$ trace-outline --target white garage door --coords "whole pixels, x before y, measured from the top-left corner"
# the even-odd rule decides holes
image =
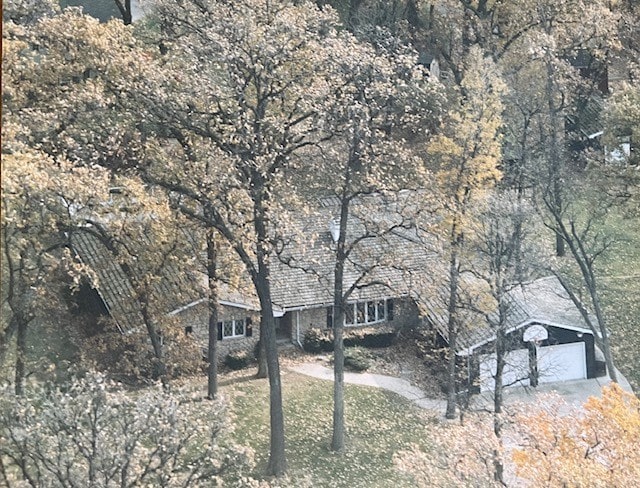
[[[539,382],[546,383],[586,378],[585,343],[583,342],[548,346],[538,348],[538,360]]]
[[[526,348],[509,352],[506,356],[506,363],[503,372],[503,386],[517,385],[526,386],[530,384],[529,375],[529,352]],[[480,387],[481,391],[493,390],[495,386],[495,374],[497,369],[496,358],[496,354],[480,355]]]

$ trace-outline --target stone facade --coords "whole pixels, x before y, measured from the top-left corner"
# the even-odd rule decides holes
[[[248,319],[245,335],[240,337],[224,337],[218,341],[218,355],[220,363],[232,351],[246,351],[253,353],[258,343],[260,331],[260,312],[222,305],[220,312],[219,322]],[[301,346],[306,331],[312,328],[326,329],[328,325],[327,320],[327,306],[306,309],[289,311],[276,320],[277,336],[281,340]],[[207,303],[203,302],[185,309],[176,315],[176,319],[185,332],[192,334],[205,351],[208,339],[208,324]],[[360,326],[347,326],[345,330],[353,330],[363,327],[390,326],[397,329],[414,326],[419,323],[419,311],[414,302],[408,298],[393,299],[393,319]]]
[[[327,315],[327,307],[318,307],[306,309],[290,311],[286,312],[284,316],[279,319],[281,337],[288,337],[295,344],[302,343],[306,331],[312,328],[324,329],[328,328]],[[381,321],[373,324],[364,324],[361,326],[347,326],[344,330],[350,330],[362,327],[389,326],[398,329],[417,325],[420,321],[418,308],[411,298],[398,298],[393,300],[393,319]]]
[[[246,351],[253,355],[260,333],[260,316],[259,312],[228,306],[220,306],[219,322],[234,320],[248,320],[245,324],[245,335],[238,337],[223,337],[220,341],[220,335],[218,332],[218,354],[219,362],[223,362],[226,356],[233,351]],[[206,350],[208,339],[208,310],[206,301],[179,312],[176,317],[186,332],[193,334],[198,343]]]

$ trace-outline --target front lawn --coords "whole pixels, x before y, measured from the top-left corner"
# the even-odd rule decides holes
[[[604,257],[598,268],[602,278],[599,284],[602,295],[603,304],[609,327],[612,333],[612,343],[614,351],[614,360],[617,366],[627,378],[636,392],[640,392],[640,226],[640,218],[636,216],[627,216],[613,215],[608,221],[608,233],[617,236],[616,245]]]
[[[427,414],[403,398],[380,389],[345,384],[347,430],[347,448],[343,455],[333,454],[329,449],[332,421],[332,383],[292,373],[282,372],[289,482],[291,486],[368,488],[385,487],[411,487],[416,485],[411,479],[394,468],[392,458],[397,451],[405,449],[412,443],[420,445],[423,450],[429,450],[429,441],[425,438],[426,424],[432,421]],[[253,380],[246,382],[240,382],[224,387],[223,392],[230,396],[235,428],[234,437],[238,444],[251,446],[255,451],[257,464],[254,477],[261,478],[266,469],[269,444],[268,384],[266,380]]]

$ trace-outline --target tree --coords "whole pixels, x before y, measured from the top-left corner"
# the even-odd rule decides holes
[[[491,428],[491,424],[483,414],[473,413],[466,415],[463,423],[445,423],[429,429],[425,434],[433,443],[433,448],[426,451],[417,446],[410,446],[394,455],[393,461],[396,468],[411,476],[414,486],[422,488],[458,486],[468,488],[481,486],[486,487],[505,486],[494,479],[494,469],[492,455],[500,446]]]
[[[32,25],[40,19],[46,18],[59,13],[60,9],[58,2],[51,0],[9,0],[3,4],[3,22],[10,22],[19,25]]]
[[[572,281],[571,274],[557,265],[554,272],[580,312],[585,322],[593,332],[596,343],[604,355],[608,374],[613,381],[617,382],[617,372],[615,367],[606,318],[601,305],[597,264],[597,260],[610,250],[616,240],[616,236],[606,234],[603,230],[602,222],[607,218],[612,203],[606,191],[599,192],[600,197],[598,203],[594,202],[592,196],[594,188],[606,188],[607,182],[599,178],[598,182],[588,177],[581,187],[576,182],[572,187],[573,201],[565,201],[563,207],[558,209],[548,196],[542,200],[550,216],[547,225],[562,237],[570,252],[570,262],[574,267],[574,276],[580,277]],[[588,208],[583,209],[585,190],[592,200]],[[584,295],[581,290],[585,291],[592,313],[590,313],[581,299]]]
[[[118,171],[134,165],[147,182],[162,186],[183,197],[177,204],[185,214],[215,228],[239,256],[256,288],[262,308],[261,342],[265,345],[271,390],[272,444],[269,472],[280,475],[286,467],[279,369],[270,296],[271,215],[277,203],[278,181],[287,170],[301,162],[296,153],[315,142],[322,126],[320,109],[327,95],[328,69],[332,54],[348,55],[336,48],[335,16],[307,5],[273,4],[251,1],[239,3],[157,3],[155,33],[167,41],[168,53],[161,57],[154,42],[149,50],[133,39],[132,32],[116,21],[103,24],[69,11],[27,32],[15,32],[28,45],[47,46],[46,55],[25,50],[19,63],[11,64],[14,83],[25,90],[12,92],[12,111],[25,121],[26,130],[15,137],[53,154],[65,154],[80,165],[97,164]],[[39,80],[33,98],[26,93],[33,86],[19,80]]]
[[[170,208],[163,192],[150,192],[134,176],[117,180],[116,193],[102,195],[102,200],[89,211],[76,213],[77,227],[69,229],[71,242],[86,267],[92,269],[97,277],[92,284],[98,291],[125,287],[128,296],[118,298],[130,302],[124,316],[112,318],[123,319],[124,323],[117,323],[121,333],[132,335],[143,326],[153,351],[153,358],[150,371],[145,371],[140,364],[140,376],[150,376],[165,382],[181,369],[195,369],[188,362],[177,360],[176,355],[183,354],[196,363],[199,352],[179,347],[173,328],[171,313],[182,305],[199,299],[203,291],[198,280],[197,250],[185,245],[193,231],[184,217]],[[105,268],[105,262],[115,261],[123,276],[114,273],[100,276],[100,270]],[[167,360],[166,349],[172,351],[173,360]],[[171,364],[182,365],[172,371]],[[147,349],[146,344],[137,346]]]
[[[449,113],[442,132],[434,137],[427,147],[427,154],[433,167],[444,202],[443,232],[446,232],[446,247],[449,261],[447,310],[449,359],[448,376],[447,409],[446,416],[451,419],[455,416],[456,400],[456,344],[458,329],[458,294],[461,265],[461,255],[465,246],[465,230],[468,224],[468,213],[477,195],[482,193],[500,178],[499,164],[501,153],[499,134],[502,108],[501,99],[504,86],[491,62],[477,49],[472,49],[466,61],[465,75],[461,85],[460,107]]]
[[[613,94],[606,103],[605,110],[605,131],[603,137],[605,156],[605,165],[598,166],[598,170],[604,172],[608,177],[618,181],[612,189],[624,205],[628,206],[630,215],[640,215],[640,177],[636,168],[640,162],[639,156],[640,132],[640,89],[636,86],[624,85],[621,89]]]
[[[623,390],[615,383],[602,388],[602,398],[590,397],[584,405],[584,412],[573,411],[567,415],[558,415],[560,401],[549,402],[549,407],[520,412],[517,422],[522,439],[519,447],[512,453],[517,469],[517,476],[533,484],[553,487],[568,486],[623,486],[635,483],[640,475],[640,460],[636,445],[640,435],[640,402],[636,396]]]
[[[470,266],[471,272],[479,281],[480,289],[478,294],[480,303],[471,305],[480,313],[495,335],[494,348],[496,364],[493,393],[493,431],[499,447],[493,450],[494,479],[499,483],[504,484],[504,462],[502,458],[503,426],[503,393],[504,383],[503,376],[510,347],[508,333],[509,319],[515,312],[509,296],[512,291],[523,283],[525,271],[531,272],[536,266],[535,259],[536,253],[527,235],[525,224],[534,215],[533,210],[518,199],[509,191],[492,195],[479,205],[480,209],[473,220],[471,243],[473,257]],[[523,256],[527,256],[527,269],[522,269]]]
[[[75,378],[67,385],[44,385],[23,398],[10,397],[5,390],[0,397],[0,456],[4,479],[8,486],[89,486],[96,487],[153,485],[158,486],[200,486],[204,482],[212,482],[231,472],[238,479],[249,462],[249,453],[237,446],[219,445],[224,429],[225,409],[222,403],[207,403],[206,407],[181,393],[169,393],[158,386],[133,395],[98,373],[89,372],[82,378]]]
[[[122,17],[122,20],[125,25],[131,24],[133,20],[132,1],[130,0],[114,0],[116,6]]]
[[[328,108],[328,133],[333,136],[323,147],[313,176],[302,179],[301,193],[309,192],[337,202],[332,220],[334,245],[331,251],[333,262],[333,278],[328,280],[333,285],[334,383],[334,410],[331,449],[342,452],[345,440],[344,399],[344,352],[343,335],[346,303],[355,291],[371,286],[386,286],[376,273],[381,266],[392,266],[390,257],[394,252],[391,245],[385,245],[385,238],[396,230],[408,228],[411,224],[410,214],[413,210],[411,198],[402,199],[395,192],[418,183],[421,165],[416,155],[412,153],[403,137],[410,137],[421,128],[432,125],[439,98],[439,85],[429,82],[425,74],[416,66],[416,55],[386,36],[384,45],[371,46],[345,34],[342,38],[342,48],[350,52],[354,60],[347,66],[340,66],[336,74],[340,79]],[[368,241],[377,240],[379,246],[373,253]],[[288,264],[300,266],[305,264],[293,262]]]
[[[215,228],[237,253],[253,282],[261,305],[261,343],[265,346],[271,392],[271,455],[268,469],[271,474],[282,474],[286,468],[280,379],[270,289],[270,278],[274,233],[271,217],[278,205],[278,197],[284,173],[304,162],[297,153],[317,141],[320,133],[322,106],[327,96],[329,62],[333,53],[340,53],[333,15],[306,4],[294,5],[248,1],[233,4],[188,2],[178,5],[173,2],[157,3],[155,14],[160,36],[170,48],[158,67],[160,78],[154,85],[155,92],[150,92],[146,82],[132,91],[155,123],[156,136],[176,142],[167,142],[163,149],[170,149],[174,161],[150,159],[150,167],[142,168],[145,180],[182,196],[179,206],[187,215]]]
[[[133,37],[131,30],[117,20],[102,24],[96,19],[82,15],[77,10],[69,9],[61,14],[46,18],[34,24],[20,25],[4,20],[3,43],[6,47],[3,62],[3,122],[8,119],[19,121],[11,135],[12,140],[41,151],[55,158],[63,157],[78,166],[89,167],[125,168],[140,160],[143,142],[136,128],[137,118],[117,107],[115,101],[132,80],[143,76],[150,67],[146,60],[149,55]]]
[[[563,205],[566,189],[564,184],[584,161],[581,151],[573,149],[585,144],[586,136],[577,134],[576,128],[593,123],[593,114],[587,114],[585,107],[593,105],[600,96],[608,54],[617,42],[615,38],[616,16],[604,2],[565,1],[539,4],[539,2],[496,7],[499,16],[496,56],[506,80],[512,91],[507,100],[507,132],[505,153],[507,157],[507,182],[523,190],[531,188],[548,194],[547,199],[558,211]],[[564,239],[555,232],[555,249],[558,256],[565,255]],[[589,60],[585,67],[583,59]]]
[[[67,242],[64,232],[74,223],[74,211],[95,201],[87,183],[91,179],[94,189],[106,182],[82,169],[74,170],[68,162],[62,161],[56,164],[44,154],[12,143],[10,139],[3,141],[2,174],[2,252],[3,284],[2,305],[7,313],[8,322],[3,325],[1,351],[3,358],[10,340],[15,333],[17,342],[15,373],[15,392],[19,395],[24,393],[24,381],[26,374],[26,353],[27,329],[37,316],[45,315],[43,303],[53,300],[60,307],[57,286],[61,286],[61,280],[55,278],[68,271],[71,266],[70,256],[62,250]],[[10,135],[10,123],[6,123],[4,135]]]

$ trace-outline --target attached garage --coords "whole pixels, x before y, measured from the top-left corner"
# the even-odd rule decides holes
[[[493,390],[495,386],[496,358],[496,330],[499,323],[502,330],[503,347],[507,350],[502,382],[505,387],[514,385],[535,387],[540,384],[592,378],[606,374],[603,361],[596,359],[596,337],[579,309],[554,275],[516,286],[507,293],[504,299],[504,314],[499,322],[497,313],[487,316],[471,312],[459,315],[459,328],[456,340],[456,352],[460,367],[466,369],[465,387],[471,392]],[[448,342],[447,316],[433,313],[429,319],[444,340]],[[598,323],[591,316],[589,323]]]
[[[526,348],[511,351],[507,354],[502,376],[502,380],[503,386],[510,386],[514,385],[525,386],[530,386],[529,352]],[[496,353],[480,355],[479,364],[479,385],[481,391],[493,390],[495,385],[495,376],[497,369]]]
[[[539,383],[548,383],[562,381],[574,380],[587,378],[586,355],[586,348],[584,342],[575,342],[573,343],[553,345],[537,348]]]
[[[586,345],[584,341],[564,344],[550,345],[536,348],[535,353],[527,349],[521,349],[513,350],[507,353],[502,380],[503,386],[531,386],[531,372],[535,369],[531,367],[531,361],[537,359],[538,384],[583,379],[587,378],[587,368]],[[495,375],[497,370],[496,353],[479,355],[479,379],[478,383],[481,391],[493,390],[495,386]]]

